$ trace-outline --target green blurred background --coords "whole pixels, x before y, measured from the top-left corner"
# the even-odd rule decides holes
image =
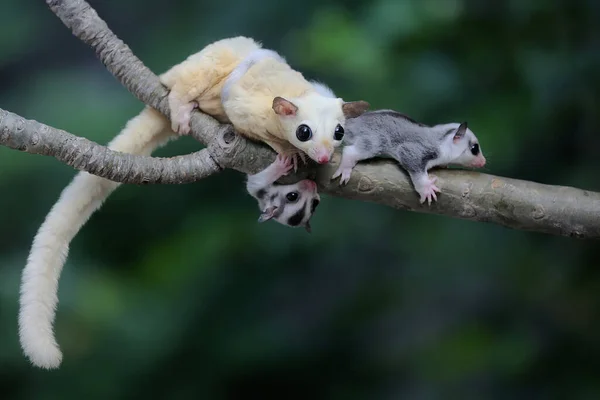
[[[60,284],[56,332],[65,357],[61,369],[50,372],[32,368],[21,353],[17,335],[19,277],[38,226],[76,171],[53,159],[0,148],[0,399],[190,399],[286,398],[369,399],[600,399],[600,264],[598,243],[511,230],[493,225],[398,211],[372,204],[325,197],[312,221],[313,235],[273,223],[257,224],[258,208],[243,186],[244,176],[230,170],[193,185],[121,187],[75,238]],[[303,0],[224,0],[220,1],[98,0],[90,2],[111,27],[153,71],[159,74],[216,39],[238,35],[252,36],[282,54],[308,77],[326,82],[344,99],[367,99],[374,108],[394,108],[428,124],[466,120],[480,140],[488,160],[487,173],[599,191],[600,2],[595,0],[541,1],[495,0]],[[0,6],[0,107],[101,143],[107,143],[143,106],[104,69],[91,50],[71,34],[41,1],[3,0]],[[184,154],[201,147],[186,137],[159,151],[158,155]]]

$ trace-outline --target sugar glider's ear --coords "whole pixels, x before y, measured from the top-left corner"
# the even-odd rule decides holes
[[[310,223],[310,221],[307,221],[305,225],[305,229],[308,233],[312,233],[312,229]]]
[[[281,116],[295,116],[297,112],[298,107],[291,102],[281,97],[278,96],[273,99],[272,108],[275,112],[277,114]]]
[[[369,109],[370,105],[367,101],[355,101],[353,102],[343,102],[342,107],[343,113],[346,118],[353,118],[357,117],[361,115]]]
[[[258,222],[261,223],[269,220],[275,217],[278,207],[276,206],[271,206],[267,208],[261,213],[261,214],[258,219]]]
[[[465,135],[467,130],[467,122],[464,122],[460,124],[456,131],[454,135],[453,141],[456,143],[462,139]]]

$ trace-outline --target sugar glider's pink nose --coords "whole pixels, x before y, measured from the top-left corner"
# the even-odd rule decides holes
[[[482,155],[480,155],[473,161],[472,166],[478,168],[485,166],[486,162],[486,160],[484,156]]]
[[[317,157],[317,162],[320,164],[324,164],[328,163],[330,158],[329,157],[328,155],[321,155]]]

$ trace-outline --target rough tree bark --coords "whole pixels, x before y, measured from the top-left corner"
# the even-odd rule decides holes
[[[313,174],[322,193],[345,198],[378,203],[400,209],[437,214],[483,222],[491,222],[510,228],[583,238],[600,238],[600,194],[570,187],[554,186],[467,171],[451,170],[434,170],[442,191],[438,201],[430,206],[420,204],[406,174],[394,162],[378,160],[360,163],[355,169],[348,185],[341,187],[330,178],[339,162],[338,153],[329,165],[306,169],[298,174],[302,175]],[[51,9],[76,36],[92,47],[105,66],[126,88],[140,100],[168,117],[167,91],[156,77],[108,27],[92,8],[84,0],[46,0]],[[183,165],[194,167],[188,159],[199,157],[195,154],[179,157],[180,170],[174,171],[169,182],[164,178],[156,178],[161,172],[153,163],[166,161],[149,157],[131,156],[126,163],[152,183],[181,183],[196,180],[190,175],[198,172],[198,179],[221,168],[231,168],[244,173],[254,173],[267,166],[274,159],[274,153],[265,146],[245,139],[234,133],[231,126],[218,124],[215,119],[196,111],[192,118],[192,136],[207,146],[206,151],[214,162],[196,166],[201,172],[185,169]],[[63,142],[77,162],[69,165],[97,174],[114,169],[119,165],[106,162],[100,168],[96,159],[84,157],[92,142],[82,139]],[[20,143],[29,143],[34,139],[25,137],[29,132],[1,125],[0,144],[9,145],[6,137],[12,137],[13,148],[28,151],[37,147],[24,148],[8,132],[24,136]],[[63,152],[61,139],[47,139],[45,151],[31,151],[55,156]],[[67,133],[46,128],[35,133],[37,142],[42,135],[49,136]],[[125,174],[106,174],[106,178],[123,182],[134,182]],[[48,150],[52,143],[56,144],[56,148]],[[298,179],[298,175],[286,179]]]
[[[207,149],[184,156],[168,158],[160,158],[144,156],[137,156],[114,151],[84,138],[78,137],[64,131],[31,120],[27,120],[13,113],[0,109],[0,143],[10,148],[34,154],[49,155],[70,166],[113,181],[136,184],[177,184],[195,182],[201,179],[221,170],[210,155]]]

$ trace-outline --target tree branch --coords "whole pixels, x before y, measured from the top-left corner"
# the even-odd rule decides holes
[[[437,214],[483,222],[490,222],[516,229],[535,231],[581,238],[600,238],[600,194],[573,188],[547,185],[467,171],[439,170],[432,172],[439,177],[438,181],[442,191],[438,201],[430,206],[418,204],[418,197],[405,173],[393,162],[380,160],[360,163],[354,170],[352,178],[347,186],[340,187],[337,182],[329,180],[339,161],[339,153],[330,164],[309,170],[315,173],[320,192],[335,196],[378,203],[400,209]],[[166,99],[167,91],[155,76],[107,26],[84,0],[47,0],[48,5],[71,30],[78,37],[93,48],[100,59],[110,72],[139,99],[167,116],[170,115]],[[245,139],[234,133],[229,125],[220,125],[212,118],[199,112],[193,112],[191,125],[194,138],[208,145],[209,154],[223,168],[232,168],[245,173],[254,173],[267,166],[273,159],[273,152],[265,146]]]
[[[169,92],[160,82],[157,76],[136,57],[128,46],[113,33],[92,7],[85,0],[45,0],[49,7],[73,33],[77,37],[92,48],[100,60],[110,73],[114,75],[137,99],[154,108],[166,116],[170,118],[170,111],[167,98]],[[192,129],[194,138],[207,145],[223,128],[215,119],[201,112],[195,112],[192,121]]]
[[[323,193],[344,198],[377,203],[400,209],[433,214],[437,214],[474,221],[493,223],[515,229],[581,238],[600,239],[600,193],[562,186],[553,186],[527,181],[495,176],[471,171],[448,169],[435,169],[429,173],[438,177],[437,185],[443,191],[438,196],[438,200],[429,206],[419,203],[419,199],[406,173],[394,162],[379,160],[359,164],[354,170],[350,181],[346,187],[340,187],[337,180],[332,182],[329,178],[336,171],[339,155],[334,164],[321,167],[318,173],[319,190]]]
[[[13,113],[0,109],[0,143],[10,148],[34,154],[49,155],[70,166],[116,182],[139,184],[176,184],[194,182],[206,177],[221,170],[212,158],[206,149],[189,155],[170,158],[157,158],[127,154],[114,151],[91,141],[31,120],[27,120]]]
[[[49,7],[73,33],[77,37],[92,48],[102,63],[136,98],[170,118],[170,110],[167,99],[168,91],[160,82],[157,76],[151,71],[136,57],[128,46],[114,34],[91,6],[85,0],[46,0]],[[198,111],[193,111],[191,121],[191,136],[208,147],[214,159],[224,168],[231,168],[244,173],[255,173],[265,168],[274,158],[274,152],[266,146],[246,139],[234,133],[231,125],[223,125],[210,116]]]

